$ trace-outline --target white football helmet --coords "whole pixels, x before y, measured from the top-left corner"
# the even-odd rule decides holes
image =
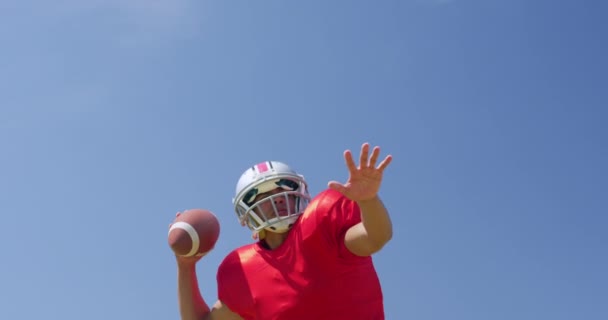
[[[233,199],[235,210],[241,224],[246,225],[253,231],[258,232],[264,229],[272,232],[283,233],[289,230],[298,218],[304,211],[310,200],[307,184],[303,176],[297,173],[286,164],[276,161],[267,161],[255,165],[245,171],[241,176],[236,187],[236,195]],[[255,196],[280,188],[280,192],[272,194],[255,202]]]

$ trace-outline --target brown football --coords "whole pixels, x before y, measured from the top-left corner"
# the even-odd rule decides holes
[[[191,256],[203,256],[214,248],[216,242],[219,236],[220,230],[219,222],[216,217],[211,211],[204,209],[189,209],[177,215],[169,230],[168,237],[168,241],[169,245],[176,255],[188,257]]]

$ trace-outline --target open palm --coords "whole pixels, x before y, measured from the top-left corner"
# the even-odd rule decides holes
[[[328,182],[328,187],[340,192],[353,201],[362,201],[369,200],[376,197],[381,185],[384,169],[389,165],[392,160],[392,156],[388,155],[376,166],[380,151],[379,147],[374,147],[370,158],[369,154],[370,144],[364,143],[361,148],[360,161],[359,167],[355,163],[352,154],[350,150],[345,150],[344,155],[345,160],[349,174],[349,178],[345,184],[335,181]]]

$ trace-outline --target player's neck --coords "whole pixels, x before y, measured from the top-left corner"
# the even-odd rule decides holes
[[[276,233],[268,231],[267,230],[265,235],[264,240],[266,244],[270,250],[273,250],[280,246],[285,240],[288,234],[287,232],[283,233]]]

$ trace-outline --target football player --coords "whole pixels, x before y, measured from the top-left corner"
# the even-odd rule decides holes
[[[213,320],[246,319],[266,320],[277,319],[296,320],[300,319],[331,320],[384,319],[383,297],[381,287],[371,256],[380,250],[392,237],[392,226],[389,215],[378,194],[384,171],[393,158],[389,155],[379,162],[380,148],[375,146],[370,154],[370,146],[366,143],[362,145],[358,166],[349,150],[343,152],[350,178],[344,183],[330,181],[326,190],[311,198],[305,178],[285,164],[277,161],[268,161],[254,165],[242,174],[237,184],[233,203],[238,220],[253,232],[257,241],[235,249],[225,257],[217,272],[218,300],[211,308],[203,299],[198,286],[195,265],[200,258],[177,257],[178,273],[178,294],[179,308],[182,319]]]

